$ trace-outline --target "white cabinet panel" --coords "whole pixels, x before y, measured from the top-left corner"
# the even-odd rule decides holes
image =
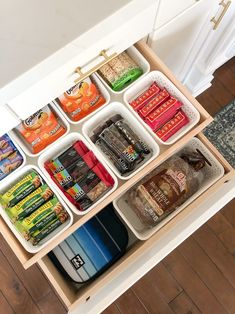
[[[194,57],[200,49],[202,43],[201,43],[207,35],[211,28],[210,20],[215,9],[216,9],[218,5],[215,1],[213,8],[211,0],[200,0],[196,5],[177,17],[169,23],[154,32],[150,35],[149,42],[152,48],[162,59],[180,80],[183,80],[190,67]],[[193,46],[195,42],[197,42],[197,47]]]
[[[177,0],[179,1],[171,0],[161,0],[159,4],[158,13],[157,11],[157,16],[154,29],[158,29],[159,28],[168,22],[187,9],[196,4],[197,0]]]

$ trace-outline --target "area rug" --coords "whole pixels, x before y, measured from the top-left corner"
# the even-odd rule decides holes
[[[204,133],[205,135],[221,153],[235,169],[235,100],[227,105],[220,111],[216,115],[213,122],[205,129]]]

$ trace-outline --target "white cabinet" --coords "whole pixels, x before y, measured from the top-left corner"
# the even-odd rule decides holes
[[[210,30],[210,19],[217,7],[217,3],[215,1],[207,0],[201,0],[177,16],[171,21],[153,32],[149,37],[149,43],[152,48],[163,60],[180,80],[183,81],[188,73],[194,60],[199,52],[204,40],[204,36],[206,36]],[[161,16],[157,16],[157,20],[162,18]]]
[[[187,76],[184,81],[184,82],[193,93],[195,95],[197,95],[204,91],[206,88],[210,87],[213,79],[213,74],[215,70],[230,59],[235,56],[235,1],[233,0],[232,2],[228,1],[221,2],[225,5],[220,4],[217,12],[214,17],[214,21],[218,21],[217,28],[214,28],[214,23],[211,24],[211,28],[209,33],[205,41],[199,54],[195,60]]]
[[[155,26],[160,24],[161,27],[152,32],[149,37],[148,42],[153,49],[163,60],[180,80],[189,88],[195,96],[210,86],[213,78],[213,72],[220,66],[234,55],[235,49],[235,1],[200,0],[192,5],[176,16],[177,11],[175,11],[174,18],[166,24],[161,25],[162,18],[160,9],[156,18]],[[170,11],[170,1],[163,1],[165,5]],[[217,28],[213,29],[216,22]]]
[[[181,0],[177,1],[173,0],[160,0],[159,5],[157,13],[157,20],[156,18],[154,29],[158,29],[159,28],[168,22],[172,21],[172,20],[187,9],[194,5],[199,0]]]

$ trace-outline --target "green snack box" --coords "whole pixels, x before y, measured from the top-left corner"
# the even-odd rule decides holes
[[[64,223],[58,218],[57,217],[54,221],[39,232],[37,232],[34,234],[32,236],[30,240],[31,242],[34,246],[38,244],[39,242],[45,238],[56,229],[61,225]]]
[[[21,220],[23,219],[32,213],[50,199],[54,195],[53,191],[49,188],[47,184],[43,184],[43,185],[30,194],[18,203],[13,207],[9,208],[6,208],[6,210],[13,223],[17,220]]]
[[[58,200],[57,197],[53,196],[55,197],[43,205],[35,211],[29,216],[25,218],[21,221],[17,221],[15,224],[18,230],[23,234],[26,239],[28,239],[30,234],[37,230],[37,225],[39,228],[42,224],[41,222],[43,219],[45,223],[46,222],[48,218],[46,220],[45,218],[53,213],[55,214],[53,218],[57,218],[57,215],[61,213],[63,211],[63,207],[62,206]]]
[[[32,192],[40,186],[42,185],[42,179],[39,174],[35,171],[33,171],[27,175],[12,187],[5,193],[2,195],[0,195],[0,201],[4,208],[8,207],[12,207],[22,200]]]

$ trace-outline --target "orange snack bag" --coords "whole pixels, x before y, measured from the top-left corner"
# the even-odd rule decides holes
[[[65,127],[61,124],[56,115],[52,111],[48,105],[47,105],[35,113],[25,120],[16,128],[21,135],[24,139],[30,146],[32,153],[38,153],[56,140],[63,135],[66,131]]]
[[[106,100],[101,93],[96,85],[92,82],[90,78],[86,78],[85,80],[77,84],[64,93],[64,94],[57,98],[57,101],[64,111],[68,115],[71,120],[76,121],[80,120],[104,104]]]

